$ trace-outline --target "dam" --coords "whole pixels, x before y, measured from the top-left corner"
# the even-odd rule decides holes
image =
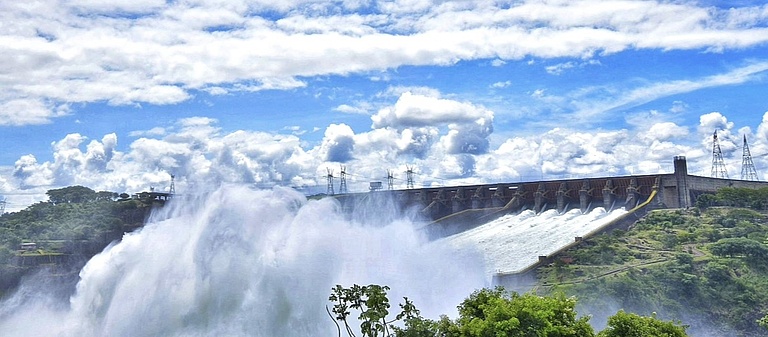
[[[767,182],[703,177],[688,174],[686,157],[674,157],[674,172],[664,174],[620,176],[595,178],[540,181],[379,191],[334,196],[347,214],[355,214],[361,210],[375,208],[380,210],[393,209],[402,212],[409,210],[426,223],[423,227],[432,240],[446,238],[457,242],[464,241],[477,244],[487,251],[488,259],[500,264],[493,266],[494,277],[505,278],[523,275],[544,264],[550,263],[558,253],[572,247],[588,237],[615,229],[627,229],[649,210],[685,208],[694,206],[699,196],[714,193],[725,187],[754,189],[768,187]],[[531,240],[548,240],[546,245],[523,250]],[[527,223],[532,223],[526,228],[519,228]],[[509,249],[511,244],[516,246],[514,250]]]
[[[578,179],[548,180],[527,182],[439,187],[430,187],[401,190],[382,190],[360,193],[333,195],[346,211],[354,212],[356,208],[364,206],[367,202],[379,200],[384,196],[394,200],[394,206],[403,209],[416,208],[425,219],[436,222],[473,221],[480,219],[487,219],[493,214],[504,214],[526,210],[531,210],[537,213],[552,209],[562,213],[572,209],[578,209],[585,213],[599,206],[609,210],[619,207],[633,208],[645,201],[655,192],[655,196],[649,205],[655,208],[687,208],[693,206],[700,195],[707,193],[714,193],[722,187],[747,188],[768,187],[768,182],[705,177],[688,174],[686,157],[677,155],[674,159],[674,172],[663,174],[619,176]]]

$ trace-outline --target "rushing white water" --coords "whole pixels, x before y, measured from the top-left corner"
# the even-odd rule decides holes
[[[552,253],[574,241],[576,237],[585,235],[626,213],[623,208],[607,213],[603,208],[597,208],[584,215],[577,209],[569,211],[564,214],[559,214],[554,210],[549,210],[537,215],[530,210],[511,215],[507,215],[483,225],[444,239],[458,248],[471,249],[479,249],[483,251],[489,268],[497,273],[509,273],[519,271],[538,261],[538,256],[544,256]]]
[[[0,306],[0,336],[336,336],[335,326],[324,309],[332,286],[373,283],[389,285],[393,307],[404,296],[412,298],[425,315],[436,317],[441,313],[455,313],[455,306],[473,290],[487,285],[481,256],[470,252],[463,252],[444,245],[429,244],[410,221],[404,220],[385,224],[348,222],[333,201],[327,200],[307,202],[302,195],[288,189],[255,191],[240,187],[225,187],[197,200],[190,200],[167,207],[166,220],[149,223],[140,231],[126,235],[123,240],[90,260],[80,273],[80,280],[68,306],[52,306],[49,299],[28,297],[22,302],[12,298]]]
[[[40,296],[11,297],[0,305],[0,336],[330,336],[336,334],[335,327],[325,311],[331,286],[374,283],[391,286],[390,298],[395,302],[404,296],[411,298],[426,317],[435,318],[440,314],[454,315],[456,306],[474,290],[489,285],[492,270],[515,270],[598,226],[614,216],[597,211],[581,216],[571,212],[560,216],[549,212],[536,216],[527,212],[503,218],[442,240],[428,241],[415,224],[405,219],[381,223],[371,216],[367,222],[349,221],[332,200],[307,201],[295,191],[278,188],[268,191],[255,191],[241,187],[224,187],[197,199],[171,204],[158,217],[166,220],[152,221],[139,231],[126,235],[123,240],[90,260],[82,270],[76,292],[67,305],[53,305],[51,299]]]

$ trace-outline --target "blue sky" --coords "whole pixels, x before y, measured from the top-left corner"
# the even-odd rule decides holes
[[[0,193],[13,211],[43,198],[47,189],[78,184],[96,189],[133,193],[153,187],[166,190],[174,173],[180,190],[204,183],[244,183],[261,187],[284,185],[324,192],[328,167],[338,171],[345,164],[352,190],[364,191],[370,181],[384,179],[387,169],[395,173],[397,188],[403,187],[406,167],[416,167],[418,185],[441,185],[668,172],[675,155],[687,155],[692,173],[710,175],[713,130],[718,130],[730,177],[739,178],[742,154],[741,139],[746,134],[761,180],[768,168],[768,83],[768,6],[759,1],[435,1],[413,0],[373,1],[164,1],[154,0],[102,2],[84,0],[0,4],[0,98]]]

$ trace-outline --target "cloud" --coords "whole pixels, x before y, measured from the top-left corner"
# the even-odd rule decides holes
[[[440,132],[441,127],[448,131],[439,139],[444,152],[451,155],[466,154],[478,154],[487,153],[489,146],[489,137],[493,131],[493,112],[481,106],[468,102],[464,102],[432,96],[404,92],[393,106],[385,107],[371,117],[373,129],[388,128],[399,130],[400,136],[399,147],[401,153],[409,153],[418,158],[423,158]]]
[[[352,106],[345,104],[341,104],[332,110],[336,111],[349,114],[367,114],[368,112],[368,107],[366,106]]]
[[[682,113],[688,110],[689,106],[685,102],[679,101],[674,101],[672,106],[669,110],[669,112],[677,114],[678,113]]]
[[[632,104],[636,105],[654,100],[660,97],[665,97],[681,93],[689,92],[706,88],[744,83],[751,80],[754,80],[756,75],[768,71],[768,62],[759,62],[735,69],[726,73],[709,76],[696,80],[680,80],[655,84],[637,89],[631,91],[621,99],[624,105],[628,104]]]
[[[563,72],[576,66],[574,62],[564,62],[566,63],[562,63],[551,66],[548,66],[545,68],[547,73],[554,75],[559,75],[563,73]]]
[[[672,158],[679,155],[687,156],[690,174],[709,176],[711,167],[712,129],[719,127],[723,130],[719,133],[728,171],[732,174],[740,172],[742,131],[757,130],[748,138],[758,171],[768,166],[768,156],[757,156],[768,152],[768,112],[759,124],[738,126],[721,113],[714,112],[701,115],[698,132],[694,132],[672,122],[632,125],[626,129],[586,131],[563,126],[535,135],[512,135],[492,146],[481,136],[490,132],[474,121],[454,125],[396,128],[389,126],[356,132],[347,124],[332,124],[326,128],[322,139],[315,144],[303,142],[297,136],[240,130],[224,133],[213,119],[195,118],[182,119],[164,128],[168,132],[161,138],[138,138],[126,145],[124,151],[118,151],[118,134],[108,134],[99,139],[89,139],[74,132],[51,144],[52,160],[42,161],[32,155],[21,156],[10,169],[0,168],[0,186],[14,204],[23,202],[20,196],[32,193],[43,196],[46,189],[82,184],[94,189],[133,193],[150,189],[167,190],[171,174],[176,175],[177,191],[190,190],[201,184],[218,183],[242,183],[260,187],[279,185],[302,187],[309,186],[314,193],[324,192],[326,168],[336,168],[340,162],[347,167],[349,191],[366,191],[369,182],[386,180],[387,169],[395,173],[396,188],[404,188],[406,166],[416,168],[416,186],[430,186],[527,181],[560,178],[581,178],[614,175],[672,173]]]
[[[141,130],[131,131],[128,135],[131,137],[153,137],[162,136],[166,134],[166,129],[162,127],[155,127],[149,130]]]
[[[566,71],[570,69],[577,68],[581,68],[585,67],[589,65],[597,65],[602,64],[597,60],[589,60],[585,62],[578,62],[570,61],[550,66],[545,67],[546,72],[552,75],[560,75]]]
[[[509,87],[511,85],[511,81],[506,81],[502,82],[496,82],[490,85],[490,88],[497,89]]]
[[[671,122],[665,122],[661,123],[657,123],[652,126],[645,135],[648,139],[662,141],[666,141],[672,139],[683,137],[687,136],[689,133],[687,128],[676,124]]]
[[[724,131],[732,129],[734,125],[732,122],[728,122],[727,118],[718,112],[712,112],[700,116],[700,122],[699,126],[704,132],[711,130]]]
[[[483,107],[469,103],[416,94],[405,92],[400,97],[394,106],[382,109],[371,117],[374,128],[389,127],[399,128],[408,127],[422,127],[436,125],[442,125],[454,123],[471,123],[482,120],[481,124],[489,123],[493,117],[493,113]]]
[[[102,102],[115,105],[152,104],[159,105],[176,104],[193,98],[198,90],[218,95],[239,91],[282,90],[307,86],[304,79],[318,76],[360,74],[385,71],[405,66],[451,65],[464,60],[488,59],[494,66],[528,57],[590,59],[594,55],[615,53],[630,49],[709,50],[741,49],[764,44],[768,39],[764,26],[766,6],[721,9],[660,1],[556,1],[552,2],[524,1],[510,5],[484,1],[446,1],[398,0],[373,4],[356,0],[328,3],[312,1],[270,1],[244,2],[198,1],[193,2],[152,0],[103,2],[86,0],[64,2],[48,0],[29,5],[23,2],[3,3],[0,19],[9,28],[0,32],[0,70],[4,90],[0,95],[0,124],[14,126],[46,123],[66,113],[68,104]],[[667,91],[682,92],[708,86],[735,83],[727,78],[711,78],[707,84],[679,82],[638,90],[612,105],[633,104]],[[765,64],[755,64],[741,79],[765,70]],[[560,72],[569,61],[551,70]]]
[[[319,153],[321,153],[324,161],[345,163],[353,159],[353,152],[355,143],[353,130],[347,125],[343,124],[332,124],[326,129],[323,141],[320,147]]]
[[[0,96],[0,126],[12,126],[33,125],[46,124],[51,122],[51,118],[67,115],[69,110],[68,105],[62,105],[56,106],[44,103],[40,100],[32,99],[10,99],[6,101],[2,101],[2,96]]]
[[[708,88],[739,84],[759,80],[768,69],[768,62],[763,61],[751,63],[724,73],[707,76],[696,79],[685,79],[651,83],[643,86],[631,88],[623,88],[618,84],[607,86],[597,86],[580,88],[564,95],[545,95],[545,89],[536,90],[532,93],[531,97],[554,106],[558,110],[562,110],[562,118],[567,118],[577,123],[588,124],[603,118],[609,118],[618,110],[627,110],[658,99]],[[676,101],[670,109],[670,113],[678,113],[687,109],[687,105],[683,102]]]
[[[768,111],[763,114],[761,122],[757,129],[756,136],[760,140],[764,142],[768,143]]]
[[[35,156],[30,154],[21,156],[14,164],[13,175],[19,182],[20,188],[25,189],[31,186],[42,186],[51,185],[53,182],[50,172],[49,165],[46,163],[39,165]]]
[[[699,134],[705,135],[701,142],[704,147],[713,148],[713,133],[717,134],[718,143],[721,151],[724,157],[729,157],[738,155],[740,159],[741,152],[737,151],[741,148],[742,135],[733,132],[735,123],[728,121],[727,117],[718,112],[712,112],[700,116]],[[731,168],[727,171],[736,172],[736,168]]]
[[[489,148],[489,137],[493,130],[490,120],[482,119],[478,119],[476,123],[458,124],[453,124],[449,125],[449,130],[447,135],[442,138],[447,153],[452,154],[479,154],[486,153]]]
[[[102,190],[137,192],[155,187],[159,190],[168,187],[171,173],[176,175],[181,188],[196,184],[235,182],[272,185],[276,183],[286,185],[315,183],[314,177],[308,173],[319,160],[308,157],[295,136],[277,135],[257,132],[237,131],[224,134],[215,126],[216,121],[208,118],[187,118],[175,123],[178,128],[161,139],[149,138],[139,138],[130,143],[126,152],[117,151],[117,134],[107,134],[100,140],[92,140],[84,146],[87,138],[79,134],[70,134],[52,144],[53,157],[52,161],[40,162],[32,155],[21,156],[15,163],[12,176],[25,189],[41,186],[56,186],[83,185]]]

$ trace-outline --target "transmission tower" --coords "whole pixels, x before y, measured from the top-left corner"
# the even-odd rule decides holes
[[[341,170],[340,173],[340,182],[339,193],[342,194],[348,193],[347,192],[346,171],[346,166],[340,165]]]
[[[744,180],[757,181],[759,180],[748,146],[746,135],[744,135],[743,140],[743,156],[741,172],[741,179]]]
[[[393,173],[391,170],[387,170],[388,189],[389,190],[394,190],[393,183],[394,178]]]
[[[327,194],[330,195],[334,195],[333,178],[334,180],[333,171],[333,170],[329,168],[327,168]]]
[[[169,190],[169,194],[174,194],[176,193],[175,186],[175,175],[171,175],[171,181]]]
[[[413,167],[406,165],[407,171],[406,169],[407,185],[406,189],[413,189],[414,187],[414,181],[413,176],[414,172]]]
[[[711,177],[729,179],[723,157],[719,143],[717,135],[717,130],[715,130],[713,136],[713,155],[711,173]]]
[[[5,210],[6,202],[6,200],[4,199],[0,201],[0,215],[4,214]]]

